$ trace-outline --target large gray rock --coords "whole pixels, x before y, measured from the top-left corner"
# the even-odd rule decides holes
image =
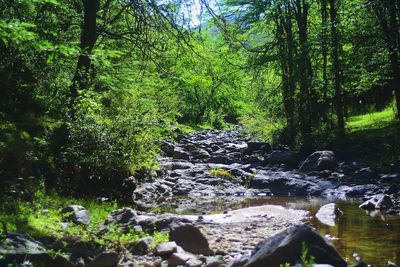
[[[174,242],[168,242],[166,243],[158,244],[155,249],[155,251],[154,249],[155,255],[167,258],[177,251],[177,244]]]
[[[310,181],[303,180],[302,177],[296,175],[291,173],[269,172],[260,172],[250,180],[250,188],[261,189],[268,189],[275,195],[289,195],[287,194],[303,196],[310,195],[320,195],[324,188],[322,188],[317,184]]]
[[[169,265],[172,266],[182,266],[180,265],[187,266],[201,266],[202,264],[202,262],[198,260],[197,256],[191,253],[189,253],[184,251],[180,251],[182,252],[177,252],[172,254],[170,258],[168,260]]]
[[[170,240],[175,242],[186,251],[196,254],[210,255],[213,253],[209,246],[208,241],[201,231],[196,227],[190,224],[183,224],[172,227],[170,233]]]
[[[256,247],[247,263],[243,266],[248,267],[276,267],[282,264],[289,263],[293,265],[300,262],[302,250],[302,244],[304,243],[308,250],[309,255],[315,257],[315,263],[322,264],[329,264],[338,267],[347,267],[347,263],[340,255],[335,248],[324,239],[320,234],[310,227],[305,225],[298,225],[289,228],[263,241]]]
[[[333,170],[337,168],[338,164],[337,160],[333,151],[316,151],[307,158],[301,165],[299,169],[303,172],[319,171],[326,170]]]
[[[335,222],[338,216],[341,216],[343,213],[336,205],[335,203],[330,203],[321,207],[316,214],[316,218],[322,223],[331,226],[335,226]]]
[[[393,203],[390,197],[391,196],[389,196],[385,194],[380,194],[382,195],[376,195],[371,198],[363,203],[359,206],[361,209],[370,210],[386,210],[391,208],[392,206],[393,208]]]
[[[83,206],[77,205],[70,205],[64,208],[60,211],[65,215],[65,219],[69,220],[78,225],[85,225],[89,224],[90,220],[90,216],[88,212]]]

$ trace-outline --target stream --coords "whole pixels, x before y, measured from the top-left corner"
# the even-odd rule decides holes
[[[229,252],[229,247],[236,247],[231,253],[241,253],[247,256],[256,242],[300,221],[312,224],[321,234],[327,237],[350,264],[355,264],[357,256],[371,266],[387,266],[389,260],[400,266],[400,220],[398,174],[382,174],[370,168],[361,167],[353,162],[340,162],[332,152],[321,151],[321,155],[326,158],[322,168],[312,162],[307,166],[301,165],[308,156],[286,149],[272,150],[269,144],[253,141],[239,129],[230,131],[204,131],[180,136],[178,142],[165,142],[162,147],[163,153],[159,160],[160,170],[134,191],[135,202],[139,209],[146,210],[156,209],[161,212],[207,216],[218,213],[223,214],[242,208],[257,207],[270,209],[274,206],[283,207],[290,211],[307,211],[307,215],[300,218],[285,218],[280,211],[269,218],[264,214],[265,219],[239,224],[214,226],[207,236],[213,240],[213,235],[222,235],[213,243],[220,244],[227,240],[225,248]],[[385,211],[374,210],[368,212],[358,207],[360,203],[376,194],[390,194],[394,202],[394,209],[389,217]],[[343,213],[336,221],[334,226],[324,225],[315,216],[320,207],[329,203],[335,203]],[[262,231],[263,227],[272,231]],[[233,235],[225,240],[226,235]]]
[[[262,197],[243,200],[242,202],[231,205],[217,201],[209,204],[205,212],[204,208],[197,212],[195,207],[184,209],[175,210],[175,212],[187,214],[212,214],[221,212],[225,210],[253,207],[264,205],[273,205],[282,206],[289,209],[308,211],[308,217],[305,221],[310,223],[322,234],[332,239],[331,241],[341,254],[350,264],[354,264],[356,255],[373,267],[386,266],[389,259],[398,266],[400,265],[400,216],[388,216],[378,212],[367,212],[359,208],[360,200],[346,200],[335,201],[338,207],[344,214],[337,220],[335,226],[329,226],[320,222],[315,216],[320,207],[330,202],[329,200],[319,197],[293,197],[275,196],[273,197]],[[173,208],[166,202],[163,207],[167,211],[174,212]]]

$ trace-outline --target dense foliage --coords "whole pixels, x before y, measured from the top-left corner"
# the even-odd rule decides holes
[[[193,125],[206,124],[220,129],[230,124],[242,123],[246,129],[262,138],[278,143],[306,150],[345,136],[346,117],[373,109],[381,110],[388,107],[399,113],[400,93],[399,41],[400,5],[398,1],[378,0],[280,0],[276,1],[244,0],[185,2],[178,1],[44,0],[0,0],[0,7],[0,192],[30,198],[30,192],[44,186],[67,194],[118,195],[122,189],[131,192],[137,181],[156,168],[157,143],[174,135],[174,125]],[[205,11],[198,15],[194,10]]]

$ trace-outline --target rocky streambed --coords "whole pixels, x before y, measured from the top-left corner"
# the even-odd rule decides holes
[[[159,170],[146,177],[144,182],[133,192],[134,206],[112,212],[99,233],[106,233],[111,225],[115,225],[127,231],[131,229],[148,232],[159,231],[169,231],[170,242],[151,248],[152,239],[147,237],[140,240],[123,252],[119,251],[93,252],[87,257],[80,257],[69,250],[69,259],[56,266],[210,266],[278,266],[286,262],[294,263],[299,261],[302,245],[306,244],[317,263],[324,263],[330,266],[346,266],[358,261],[357,266],[364,266],[356,252],[362,251],[361,246],[372,246],[373,240],[369,238],[367,243],[351,241],[358,235],[368,235],[367,231],[377,231],[376,238],[387,235],[391,250],[386,259],[399,262],[400,235],[398,230],[400,214],[399,196],[400,169],[394,165],[392,172],[383,174],[378,170],[362,167],[353,162],[341,162],[332,151],[317,151],[308,156],[288,149],[273,150],[269,144],[251,140],[241,129],[228,131],[204,131],[183,135],[175,142],[163,142]],[[19,235],[11,235],[7,238],[9,247],[15,246],[14,257],[25,255],[23,246],[30,246],[37,255],[45,254],[47,247]],[[0,253],[13,257],[11,252],[0,245]],[[381,262],[381,258],[371,266],[396,266]],[[324,237],[306,224],[311,224],[323,233]],[[386,247],[373,246],[377,254]],[[376,228],[364,228],[370,222]],[[379,218],[379,222],[363,218]],[[84,211],[77,209],[77,217]],[[348,225],[356,225],[359,229],[353,229]],[[353,233],[350,238],[343,231]],[[339,250],[339,253],[332,245],[332,241]],[[347,257],[347,262],[341,257]],[[369,260],[373,259],[369,253]]]

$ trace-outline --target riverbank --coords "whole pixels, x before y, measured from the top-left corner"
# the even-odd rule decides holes
[[[368,213],[383,218],[399,218],[400,212],[398,182],[400,178],[399,173],[382,173],[377,170],[341,160],[331,151],[318,151],[309,156],[290,150],[273,150],[268,143],[254,141],[239,129],[227,131],[210,130],[181,135],[177,142],[171,141],[162,143],[163,154],[159,158],[159,170],[145,177],[142,184],[134,190],[132,202],[125,208],[111,204],[106,204],[101,221],[96,214],[91,215],[84,207],[68,205],[81,203],[59,203],[58,209],[44,206],[37,207],[32,217],[41,219],[27,226],[35,228],[41,226],[42,232],[35,236],[36,241],[15,234],[3,233],[9,248],[1,247],[6,260],[19,259],[24,255],[33,260],[41,254],[48,262],[50,250],[56,256],[62,256],[70,266],[92,265],[99,256],[118,260],[120,266],[175,266],[191,260],[192,266],[205,266],[215,259],[220,266],[244,266],[265,238],[277,238],[279,232],[293,229],[294,240],[298,240],[297,231],[315,234],[307,228],[295,228],[300,223],[313,222],[314,213],[309,208],[301,207],[298,202],[272,203],[281,197],[291,197],[305,203],[312,203],[317,199],[324,199],[324,203],[346,202],[352,199],[370,200]],[[37,248],[32,255],[16,246],[13,254],[11,248],[22,241]],[[343,234],[333,231],[334,235],[328,238],[342,238]],[[202,247],[193,249],[193,244],[200,243]],[[358,252],[356,244],[348,249]],[[400,238],[395,238],[393,246],[397,246]],[[163,244],[169,249],[166,255],[163,251]],[[113,253],[103,256],[104,252],[111,249]],[[178,238],[183,235],[188,238],[184,242]],[[108,203],[106,198],[96,201]],[[319,227],[323,233],[327,233],[325,228]],[[398,261],[397,257],[386,260]],[[346,231],[343,226],[337,231]],[[165,244],[169,240],[176,244]],[[378,201],[385,199],[384,205]]]

